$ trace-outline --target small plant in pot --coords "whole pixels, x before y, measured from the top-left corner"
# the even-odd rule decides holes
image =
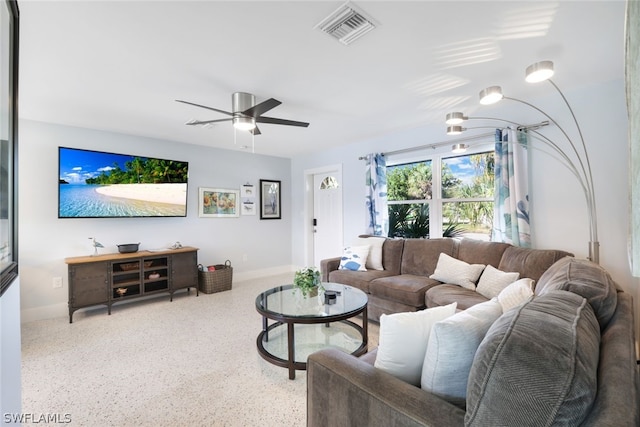
[[[306,267],[295,272],[294,280],[293,283],[294,287],[300,289],[302,295],[306,298],[308,294],[312,296],[317,295],[318,288],[322,289],[320,277],[320,272],[314,267]]]

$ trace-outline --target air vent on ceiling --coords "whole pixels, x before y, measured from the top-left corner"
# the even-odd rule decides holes
[[[353,5],[347,2],[318,24],[315,27],[333,37],[345,45],[349,45],[356,40],[376,27],[376,23]]]

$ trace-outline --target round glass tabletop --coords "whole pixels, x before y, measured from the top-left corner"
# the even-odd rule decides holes
[[[297,318],[301,320],[305,318],[317,318],[325,319],[337,316],[344,316],[360,310],[366,305],[368,300],[367,296],[363,291],[350,286],[334,283],[324,282],[316,294],[304,296],[300,290],[291,285],[286,285],[273,288],[262,293],[256,298],[256,307],[259,312],[269,317],[286,319]],[[325,292],[328,290],[337,292],[337,296],[333,303],[325,304]]]

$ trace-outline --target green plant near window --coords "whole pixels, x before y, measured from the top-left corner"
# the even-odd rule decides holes
[[[320,272],[314,267],[306,267],[295,272],[294,279],[293,283],[294,287],[300,289],[302,294],[306,299],[307,294],[311,294],[313,290],[322,289],[320,277]]]

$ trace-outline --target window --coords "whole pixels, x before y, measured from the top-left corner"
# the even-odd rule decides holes
[[[17,187],[17,175],[15,167],[17,156],[17,131],[18,55],[19,12],[16,1],[5,1],[0,4],[0,101],[1,105],[0,110],[0,297],[14,281],[18,274],[17,255],[17,231],[16,213]]]
[[[448,154],[435,155],[425,159],[387,166],[388,203],[389,215],[389,236],[410,238],[449,237],[466,237],[489,241],[493,221],[494,179],[494,151],[483,151],[475,153],[455,156]]]

